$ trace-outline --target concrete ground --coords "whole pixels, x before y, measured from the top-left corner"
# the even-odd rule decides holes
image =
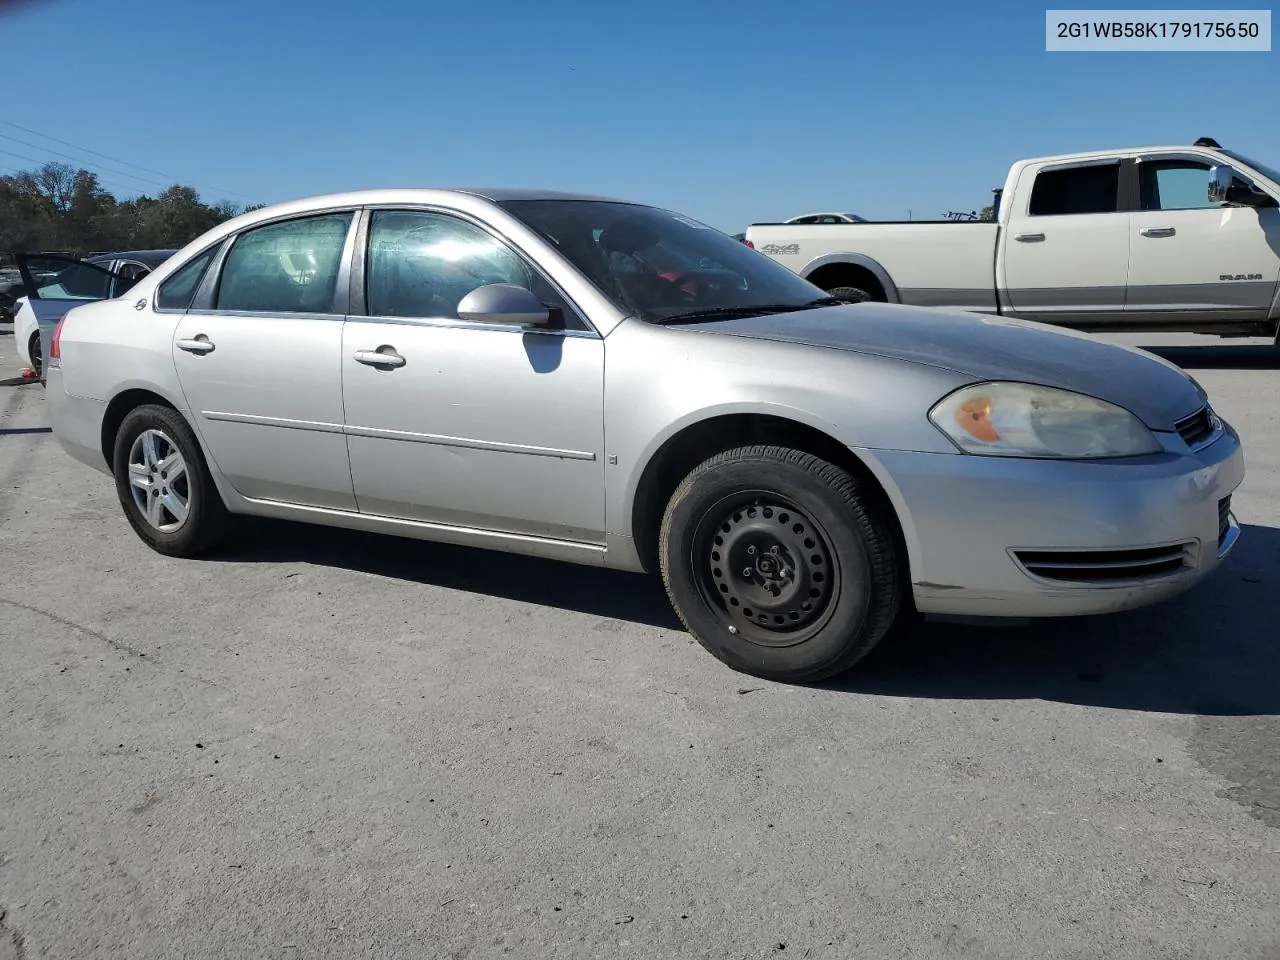
[[[851,676],[816,690],[768,684],[729,671],[681,633],[656,581],[568,566],[369,536],[265,523],[212,560],[169,561],[146,549],[123,520],[110,480],[69,460],[48,432],[42,387],[19,384],[10,326],[0,330],[0,960],[122,958],[805,958],[1278,958],[1280,945],[1280,352],[1261,344],[1186,337],[1128,337],[1193,370],[1246,441],[1250,475],[1234,503],[1245,533],[1227,568],[1191,596],[1135,614],[994,630],[932,625],[877,653]]]

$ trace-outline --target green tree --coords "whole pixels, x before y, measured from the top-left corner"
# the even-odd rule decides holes
[[[206,205],[192,187],[174,184],[155,197],[144,195],[121,201],[102,187],[95,172],[50,162],[36,169],[0,177],[0,252],[62,251],[80,255],[95,251],[181,247],[209,229],[244,211],[228,200]]]

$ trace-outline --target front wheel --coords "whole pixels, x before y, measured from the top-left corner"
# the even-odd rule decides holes
[[[165,555],[187,557],[204,552],[221,540],[228,530],[230,516],[213,482],[193,432],[181,415],[167,406],[143,405],[126,415],[116,436],[113,465],[119,499],[128,520],[139,537],[153,549]]]
[[[705,648],[734,669],[762,678],[799,683],[817,682],[847,670],[879,642],[896,619],[901,603],[898,556],[890,514],[848,471],[811,454],[778,446],[748,446],[719,453],[694,469],[674,492],[663,518],[659,551],[662,576],[670,599],[683,623]]]

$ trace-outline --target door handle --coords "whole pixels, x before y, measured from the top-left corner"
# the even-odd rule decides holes
[[[1014,239],[1020,242],[1043,242],[1045,239],[1045,233],[1022,233],[1015,235]]]
[[[359,350],[355,352],[354,359],[361,364],[377,367],[403,367],[406,362],[405,358],[397,353],[394,348],[388,345],[384,345],[374,350]]]
[[[1177,230],[1173,227],[1145,227],[1140,229],[1140,234],[1146,237],[1156,238],[1174,236]]]
[[[211,342],[207,336],[203,334],[199,334],[194,338],[177,340],[175,345],[180,349],[194,354],[203,355],[211,352],[215,349],[215,345]]]

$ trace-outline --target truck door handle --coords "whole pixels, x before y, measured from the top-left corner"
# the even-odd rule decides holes
[[[1140,234],[1146,237],[1156,238],[1174,236],[1177,230],[1173,227],[1145,227],[1140,229]]]
[[[1043,242],[1045,239],[1045,233],[1022,233],[1015,235],[1014,239],[1020,242]]]
[[[355,352],[354,359],[361,364],[377,367],[403,367],[406,362],[405,358],[397,353],[391,345],[384,345],[374,350],[359,350]]]
[[[215,345],[211,342],[207,336],[203,334],[199,334],[194,338],[177,340],[175,345],[180,349],[198,355],[203,355],[211,352],[215,349]]]

